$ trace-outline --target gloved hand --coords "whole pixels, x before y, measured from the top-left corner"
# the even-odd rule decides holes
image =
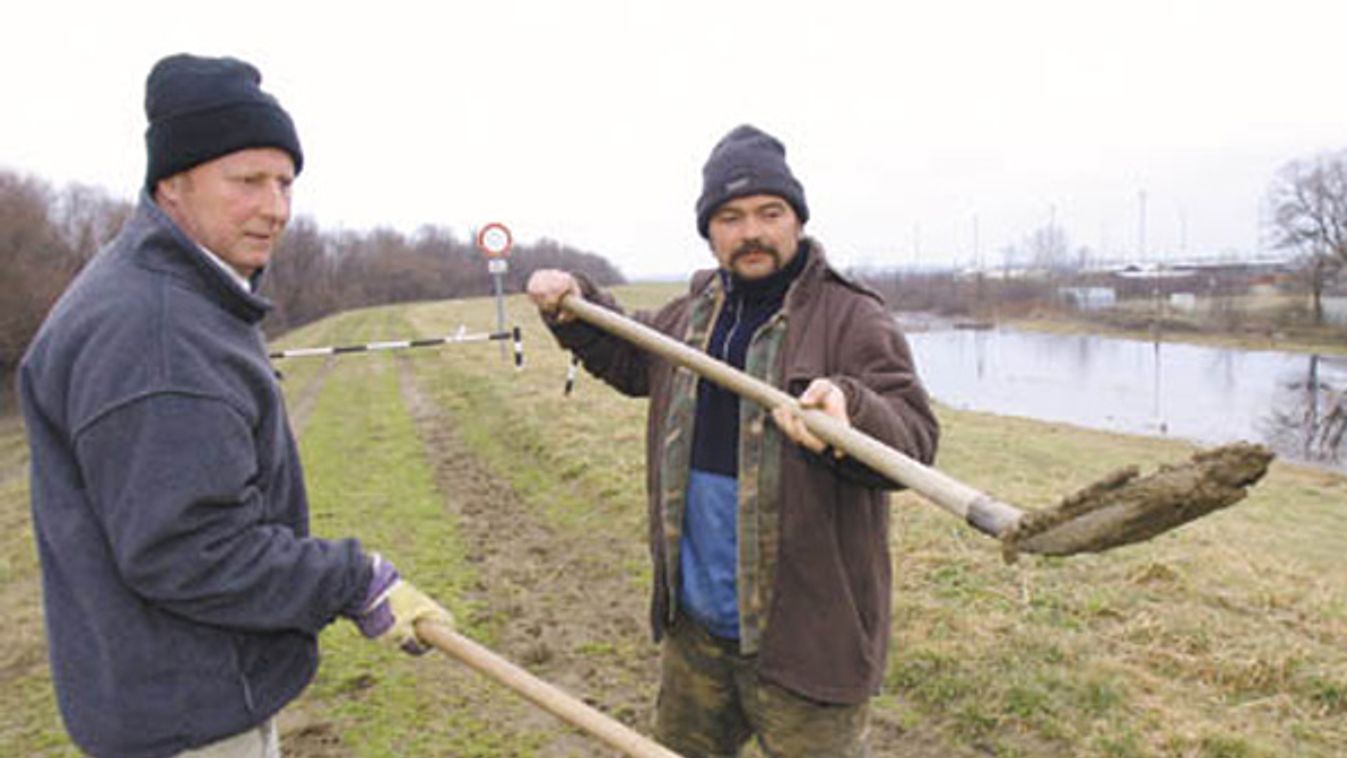
[[[415,633],[415,622],[427,619],[438,621],[452,627],[455,621],[449,611],[403,579],[393,565],[375,552],[372,556],[372,576],[360,611],[353,620],[364,637],[376,639],[393,645],[412,655],[422,655],[430,649]]]

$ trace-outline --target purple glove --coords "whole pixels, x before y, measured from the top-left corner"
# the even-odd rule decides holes
[[[372,575],[358,614],[353,619],[362,635],[371,639],[379,637],[391,630],[395,620],[391,607],[387,600],[388,595],[400,579],[400,574],[390,561],[383,559],[379,553],[371,553]]]
[[[411,655],[420,655],[428,651],[428,644],[421,639],[416,627],[418,623],[434,623],[453,628],[454,620],[451,613],[402,578],[392,564],[374,552],[371,556],[372,576],[359,610],[352,618],[363,635],[392,645]]]

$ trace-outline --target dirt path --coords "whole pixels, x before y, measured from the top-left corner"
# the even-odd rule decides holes
[[[399,360],[402,391],[426,449],[447,508],[458,523],[479,580],[469,599],[480,608],[478,623],[503,619],[493,644],[495,652],[640,731],[648,732],[658,661],[657,648],[649,641],[645,621],[645,594],[622,569],[618,559],[632,550],[609,535],[559,530],[552,527],[506,483],[484,467],[454,432],[455,425],[440,405],[420,388],[407,360]],[[563,729],[560,721],[538,709],[528,706],[502,715],[516,721],[502,731],[525,729],[556,732],[544,755],[608,755],[597,742]]]

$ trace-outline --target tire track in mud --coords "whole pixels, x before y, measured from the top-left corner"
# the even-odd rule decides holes
[[[287,408],[292,433],[297,440],[301,437],[308,420],[312,413],[325,382],[335,363],[335,357],[328,356],[318,371],[300,390],[292,406]],[[277,370],[278,378],[284,381],[283,375]]]
[[[658,667],[658,650],[650,640],[646,623],[646,593],[621,566],[634,549],[624,538],[594,530],[585,532],[554,528],[504,480],[478,459],[454,430],[453,418],[419,384],[408,358],[397,360],[403,396],[425,448],[448,512],[456,520],[477,579],[467,598],[478,608],[472,621],[497,631],[493,647],[497,653],[642,733],[649,733]],[[538,732],[556,735],[542,750],[543,755],[617,755],[592,739],[564,726],[560,720],[498,687],[517,707],[500,707],[499,703],[482,703],[485,709],[500,708],[497,714],[481,716],[500,720],[503,733]]]

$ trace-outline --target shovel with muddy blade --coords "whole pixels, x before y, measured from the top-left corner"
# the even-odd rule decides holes
[[[894,481],[914,491],[988,535],[1000,539],[1007,562],[1021,553],[1062,556],[1101,551],[1148,539],[1243,499],[1249,487],[1263,477],[1274,455],[1264,447],[1248,443],[1237,443],[1194,454],[1187,462],[1163,467],[1143,478],[1134,466],[1116,472],[1045,509],[1025,512],[919,462],[818,410],[804,408],[787,393],[629,318],[574,296],[563,298],[560,307],[584,321],[704,377],[770,410],[780,406],[791,408],[814,435]]]

